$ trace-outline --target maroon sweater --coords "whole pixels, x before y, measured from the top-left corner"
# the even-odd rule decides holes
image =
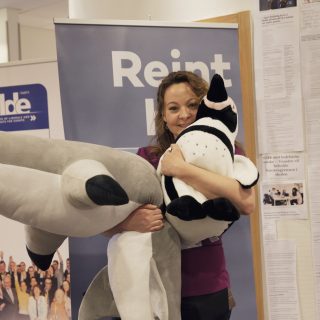
[[[227,271],[223,247],[221,239],[212,243],[209,239],[207,239],[202,242],[202,246],[182,250],[181,260],[182,264],[182,297],[195,296],[207,294],[216,292],[228,287],[229,287],[229,275]],[[157,168],[159,161],[159,157],[150,153],[150,147],[143,147],[138,150],[137,154],[145,159],[149,162],[156,168]]]

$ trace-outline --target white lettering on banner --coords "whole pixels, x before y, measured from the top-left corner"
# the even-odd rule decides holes
[[[221,75],[224,80],[225,87],[231,87],[232,85],[231,79],[224,79],[223,74],[224,74],[224,70],[230,70],[230,62],[223,62],[223,55],[221,54],[216,54],[215,53],[213,62],[210,65],[212,70],[215,70],[215,73],[217,73]]]
[[[173,61],[172,64],[172,71],[175,72],[181,70],[181,63],[178,61]],[[180,56],[180,51],[177,49],[172,49],[171,52],[171,57],[175,59],[178,59]]]
[[[154,122],[156,111],[155,113],[154,99],[145,99],[145,106],[146,116],[147,134],[148,136],[152,136],[155,135],[155,122]]]
[[[196,62],[186,62],[185,65],[185,69],[192,72],[199,70],[203,79],[207,81],[209,84],[210,80],[210,77],[209,70],[207,66],[204,62],[198,61],[194,61]]]
[[[123,77],[127,77],[130,81],[134,87],[144,87],[143,83],[142,83],[137,76],[138,73],[141,69],[141,61],[138,55],[133,52],[127,51],[112,51],[112,63],[113,71],[114,87],[123,87]],[[131,67],[127,68],[122,67],[122,60],[127,60],[131,62]]]
[[[210,68],[205,62],[199,61],[188,61],[184,62],[184,68],[182,68],[182,63],[179,61],[171,61],[171,69],[164,63],[160,61],[151,61],[145,65],[143,75],[147,84],[153,87],[158,87],[162,78],[168,74],[169,70],[176,71],[181,70],[196,71],[200,71],[202,77],[208,82],[210,81],[210,70],[220,74],[223,77],[226,87],[231,87],[232,83],[231,79],[224,79],[224,70],[230,70],[230,62],[223,62],[223,54],[214,54],[213,60],[210,64]],[[115,87],[123,87],[123,79],[127,78],[134,87],[145,87],[138,75],[142,67],[142,63],[140,58],[136,53],[129,51],[112,51],[113,82]],[[171,49],[171,58],[176,59],[180,58],[181,52],[177,49]],[[123,64],[126,60],[129,64],[129,66],[124,67]]]
[[[5,96],[4,94],[0,94],[0,114],[1,116],[6,115],[10,115],[21,114],[30,113],[31,108],[31,104],[29,100],[25,98],[20,98],[19,100],[19,96],[18,92],[14,92],[13,95],[13,99],[9,99],[5,100]]]
[[[152,61],[146,65],[144,72],[144,76],[146,81],[150,86],[157,87],[160,85],[162,78],[163,78],[168,74],[168,70],[167,66],[163,63],[159,61]],[[158,77],[158,79],[154,78]]]

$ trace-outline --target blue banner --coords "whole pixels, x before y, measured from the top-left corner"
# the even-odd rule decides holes
[[[212,25],[197,23],[174,25],[156,25],[146,21],[144,25],[128,25],[75,23],[71,21],[56,23],[56,35],[63,118],[66,139],[90,142],[133,151],[142,146],[148,145],[154,133],[153,126],[156,92],[161,79],[171,71],[184,70],[194,71],[209,81],[215,72],[223,76],[228,92],[237,105],[239,117],[239,129],[238,140],[243,142],[242,105],[239,60],[238,30],[236,26]],[[237,308],[232,312],[237,320],[256,319],[256,313],[249,219],[244,217],[229,230],[224,237],[228,267],[231,277],[232,289],[237,301]],[[88,239],[69,239],[70,248],[72,283],[73,318],[77,319],[77,312],[83,295],[94,276],[106,262],[107,238],[99,235]]]
[[[40,84],[27,84],[29,85],[24,85],[5,87],[0,87],[0,130],[5,131],[33,130],[40,129],[48,129],[49,127],[48,107],[47,92],[46,88]]]

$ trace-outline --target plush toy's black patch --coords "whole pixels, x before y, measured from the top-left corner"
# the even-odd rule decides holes
[[[209,108],[205,104],[203,100],[199,106],[197,113],[196,120],[208,117],[206,118],[216,119],[220,121],[227,126],[227,127],[231,132],[235,132],[235,131],[237,127],[237,115],[232,109],[231,105],[227,106],[221,110],[217,110]]]
[[[209,90],[208,91],[207,97],[209,101],[216,102],[216,103],[225,101],[228,97],[228,95],[225,87],[223,78],[218,74],[214,74],[211,81]]]
[[[167,212],[174,216],[175,216],[181,219],[181,220],[188,221],[194,220],[201,219],[205,218],[206,216],[205,212],[203,212],[201,204],[196,200],[192,197],[188,195],[186,195],[179,198],[172,200],[170,204],[167,207]]]
[[[204,125],[192,125],[181,132],[176,139],[176,141],[178,141],[180,137],[189,132],[196,131],[200,131],[208,133],[214,135],[219,138],[228,149],[233,160],[234,160],[234,153],[233,146],[226,134],[219,130],[213,127],[208,126]]]
[[[245,185],[239,181],[238,181],[242,187],[242,188],[246,189],[250,189],[251,188],[255,185],[256,185],[259,179],[259,172],[257,175],[257,178],[252,182],[248,185]]]
[[[128,204],[129,200],[128,196],[119,183],[109,176],[105,175],[98,175],[93,177],[86,182],[86,191],[89,197],[92,201],[98,205],[121,205]]]
[[[167,194],[171,201],[179,197],[174,185],[173,181],[173,177],[171,176],[165,176],[164,179],[165,187]]]
[[[27,247],[26,247],[28,254],[30,258],[37,267],[44,271],[48,269],[50,267],[54,254],[54,253],[47,255],[41,255],[34,253]]]
[[[216,220],[235,221],[239,219],[240,218],[240,214],[238,210],[236,208],[228,199],[224,198],[218,198],[214,199],[205,201],[202,205],[202,208],[206,215]]]

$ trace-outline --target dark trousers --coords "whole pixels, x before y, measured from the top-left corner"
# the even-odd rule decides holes
[[[231,315],[231,311],[229,307],[228,296],[228,289],[224,289],[220,291],[212,294],[190,297],[182,298],[181,311],[182,320],[229,320]]]
[[[228,290],[227,288],[212,294],[190,297],[182,298],[181,307],[181,314],[182,320],[229,320],[231,315],[231,311],[229,307]],[[117,320],[121,318],[111,318],[114,320]]]

